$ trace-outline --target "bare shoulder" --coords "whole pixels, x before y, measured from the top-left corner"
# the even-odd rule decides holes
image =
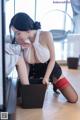
[[[45,42],[49,42],[52,38],[52,36],[50,32],[48,31],[41,31],[40,36],[41,42],[43,40]]]
[[[46,37],[44,38],[50,37],[51,33],[48,31],[41,31],[41,37]]]

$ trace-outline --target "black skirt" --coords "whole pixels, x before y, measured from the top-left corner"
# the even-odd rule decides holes
[[[38,63],[34,64],[30,64],[30,68],[29,77],[29,82],[33,84],[38,83],[36,84],[42,83],[42,77],[43,79],[48,65],[49,61],[45,62],[47,63],[40,63],[36,64]],[[60,75],[61,77],[62,71],[60,66],[56,61],[53,69],[49,78],[50,83],[51,82],[54,80],[55,80],[59,79]]]

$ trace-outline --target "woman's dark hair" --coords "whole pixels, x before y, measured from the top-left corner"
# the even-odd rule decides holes
[[[34,30],[40,29],[41,27],[40,22],[35,21],[35,22],[32,20],[30,16],[25,13],[21,12],[16,14],[12,17],[9,27],[10,29],[11,27],[12,26],[21,31]]]

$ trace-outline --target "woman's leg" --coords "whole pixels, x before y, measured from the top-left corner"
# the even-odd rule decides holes
[[[68,102],[75,103],[77,102],[78,98],[78,96],[76,92],[72,86],[69,82],[65,77],[60,77],[54,84],[57,89],[59,89],[64,96],[68,101]]]
[[[55,63],[54,69],[53,70],[51,74],[51,80],[52,78],[51,82],[53,83],[54,88],[59,89],[64,96],[67,100],[67,101],[72,103],[76,103],[78,99],[78,96],[76,92],[70,83],[67,79],[68,78],[65,78],[62,74],[62,70],[60,66],[58,65],[60,64]]]
[[[23,57],[19,57],[19,59],[16,65],[17,70],[21,83],[27,85],[25,84],[29,84],[28,75],[27,67]]]

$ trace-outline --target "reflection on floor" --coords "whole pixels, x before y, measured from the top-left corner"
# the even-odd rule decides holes
[[[61,93],[59,96],[56,96],[53,92],[52,87],[50,84],[49,86],[46,93],[43,107],[42,109],[23,109],[18,106],[17,105],[16,116],[16,120],[80,120],[80,68],[79,70],[75,70],[69,69],[66,67],[62,67],[63,72],[65,76],[69,79],[71,83],[74,87],[76,90],[78,94],[79,98],[78,102],[75,104],[73,104],[66,102],[66,100]]]

